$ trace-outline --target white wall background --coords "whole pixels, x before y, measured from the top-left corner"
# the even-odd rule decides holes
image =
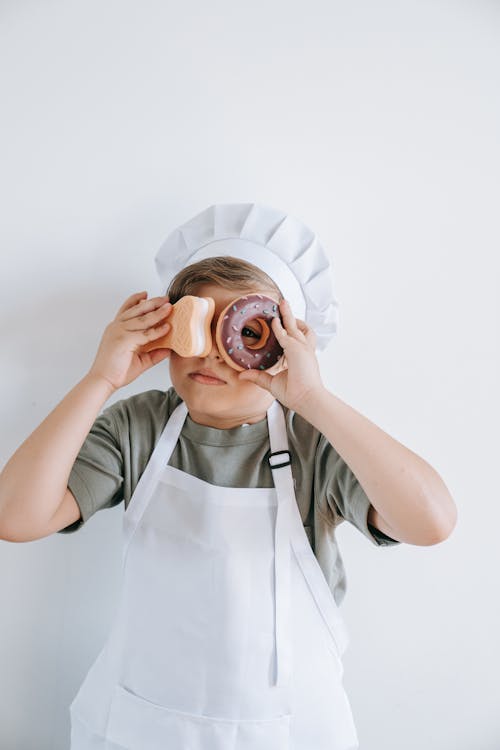
[[[342,609],[352,637],[345,659],[345,677],[363,750],[498,750],[500,743],[498,548],[499,298],[500,6],[494,2],[271,0],[96,1],[4,0],[0,3],[1,379],[0,466],[90,368],[103,330],[128,295],[143,289],[158,293],[153,257],[162,240],[175,227],[214,202],[259,201],[295,214],[315,230],[334,261],[340,310],[340,335],[320,358],[324,381],[330,390],[432,464],[445,480],[459,508],[459,523],[448,541],[432,547],[375,548],[353,527],[343,523],[338,535],[350,586]],[[0,541],[0,745],[3,750],[62,750],[69,747],[68,707],[105,638],[112,617],[120,573],[121,506],[96,515],[78,534],[53,536],[21,545]],[[137,392],[170,386],[166,361],[117,393],[107,404]]]

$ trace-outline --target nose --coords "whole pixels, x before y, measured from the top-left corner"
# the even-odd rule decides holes
[[[215,315],[211,325],[212,347],[209,354],[208,353],[207,358],[218,360],[224,359],[221,356],[217,345],[216,336],[217,317]]]

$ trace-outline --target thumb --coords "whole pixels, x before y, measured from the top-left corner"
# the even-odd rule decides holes
[[[249,381],[254,383],[260,387],[269,391],[271,391],[271,387],[273,376],[263,371],[254,370],[253,368],[249,370],[245,370],[240,372],[238,379],[242,381]]]
[[[169,357],[171,350],[167,348],[158,348],[160,349],[151,350],[149,353],[151,361],[151,366],[155,366],[165,359]]]

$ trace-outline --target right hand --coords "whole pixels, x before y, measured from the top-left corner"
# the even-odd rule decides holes
[[[130,296],[120,308],[114,320],[105,329],[94,361],[88,373],[105,379],[116,389],[128,384],[140,375],[169,356],[172,350],[164,348],[151,350],[147,352],[140,351],[141,347],[150,342],[167,334],[170,324],[164,320],[170,313],[173,307],[168,301],[168,297],[158,297],[147,299],[147,292],[140,292]]]

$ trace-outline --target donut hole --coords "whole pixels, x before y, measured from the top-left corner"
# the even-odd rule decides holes
[[[247,326],[253,330],[258,329],[254,332],[260,337],[253,343],[246,343],[245,345],[247,349],[256,350],[264,347],[270,335],[270,329],[265,319],[259,318],[255,318],[245,322],[245,328]],[[247,324],[251,323],[251,325]]]

